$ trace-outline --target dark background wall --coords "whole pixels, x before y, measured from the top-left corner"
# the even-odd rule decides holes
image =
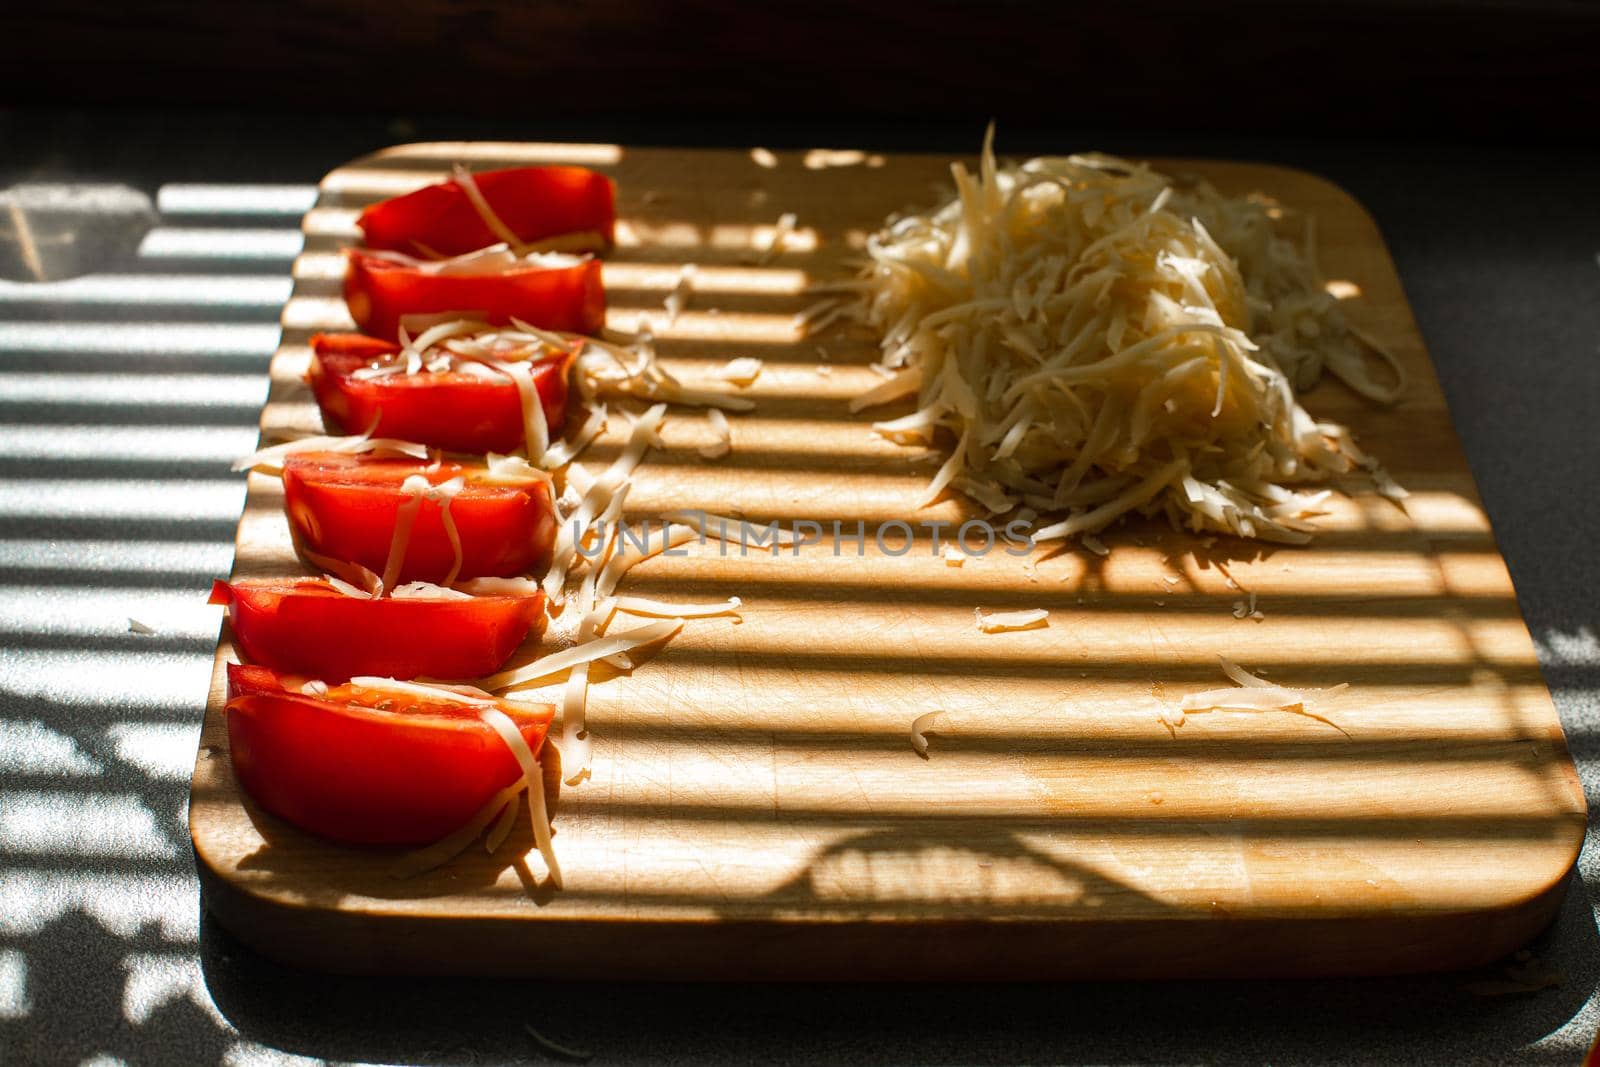
[[[1002,120],[1015,125],[1164,129],[1257,135],[1391,135],[1509,139],[1556,137],[1591,141],[1600,97],[1600,3],[1583,0],[1351,0],[1340,3],[1138,0],[1096,5],[1040,0],[769,3],[491,0],[261,0],[249,4],[184,0],[60,0],[19,6],[5,17],[7,70],[0,82],[0,104],[159,104],[571,118],[918,121]]]

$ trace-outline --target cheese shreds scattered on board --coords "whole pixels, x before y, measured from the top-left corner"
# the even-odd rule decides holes
[[[1352,332],[1317,272],[1313,251],[1280,232],[1283,211],[1259,197],[1226,198],[1203,182],[1170,178],[1146,166],[1095,153],[1000,166],[993,153],[991,127],[975,175],[958,163],[952,169],[957,196],[929,213],[900,216],[868,240],[862,315],[880,333],[884,372],[919,372],[914,414],[878,424],[879,431],[900,443],[930,443],[943,434],[955,444],[929,491],[958,488],[995,514],[1023,502],[1055,520],[1034,534],[1035,540],[1087,538],[1130,514],[1161,516],[1180,528],[1290,543],[1309,541],[1322,498],[1306,488],[1352,470],[1360,454],[1345,427],[1313,418],[1297,399],[1327,371],[1375,402],[1393,402],[1406,384],[1402,366]]]
[[[941,556],[946,566],[958,568],[962,567],[966,560],[966,554],[961,549],[954,545],[946,544],[941,550]]]
[[[838,320],[847,316],[860,314],[856,302],[842,296],[832,296],[819,301],[804,309],[795,316],[794,323],[803,338],[824,332]]]
[[[764,366],[762,360],[754,357],[737,357],[711,373],[714,377],[731,382],[741,387],[748,387],[761,375]]]
[[[615,610],[631,614],[676,619],[703,618],[726,615],[737,615],[742,603],[741,597],[734,596],[719,602],[689,603],[671,603],[638,596],[619,596],[614,598]]]
[[[696,271],[695,264],[686,264],[681,267],[676,283],[664,299],[664,308],[668,325],[675,323],[682,311],[688,306],[688,302],[693,290],[693,281]]]
[[[809,170],[820,170],[832,167],[846,167],[864,164],[868,158],[865,152],[860,150],[820,149],[808,150],[802,160],[803,166]]]
[[[1163,708],[1160,719],[1170,727],[1182,726],[1186,714],[1223,710],[1272,712],[1279,711],[1301,715],[1326,724],[1344,733],[1338,724],[1311,709],[1312,698],[1340,693],[1350,687],[1346,682],[1324,689],[1283,687],[1251,673],[1227,658],[1218,656],[1223,673],[1238,687],[1207,690],[1183,695],[1176,709]]]
[[[551,469],[557,469],[571,462],[605,429],[608,419],[608,412],[605,405],[599,404],[594,407],[586,418],[582,426],[569,438],[555,442],[546,450],[543,461],[545,466]]]
[[[708,425],[715,436],[713,442],[699,446],[697,450],[702,457],[709,459],[716,459],[727,455],[732,449],[732,438],[731,427],[725,415],[718,409],[713,408],[708,411]]]
[[[944,710],[932,710],[916,717],[911,724],[911,743],[914,750],[920,756],[925,759],[929,759],[928,742],[925,733],[947,714]]]
[[[977,628],[986,633],[1000,633],[1041,628],[1048,625],[1049,611],[1045,609],[1032,609],[1012,611],[988,612],[981,608],[974,608]]]
[[[849,406],[851,413],[857,413],[868,408],[917,394],[922,384],[921,372],[916,368],[909,368],[896,374],[851,400]]]
[[[762,249],[758,261],[759,265],[766,265],[770,263],[785,251],[790,236],[794,233],[798,217],[793,213],[784,213],[779,218],[771,233],[770,238]]]
[[[593,1053],[586,1050],[564,1045],[554,1041],[542,1034],[530,1024],[524,1023],[524,1029],[541,1048],[558,1058],[571,1062],[584,1063],[593,1058]]]
[[[646,330],[625,339],[607,330],[605,338],[582,338],[583,348],[578,358],[579,389],[587,400],[602,395],[617,395],[737,411],[750,411],[755,407],[754,400],[685,385],[660,365],[655,349],[653,336]]]
[[[590,773],[593,746],[586,720],[589,662],[575,663],[563,688],[562,711],[560,727],[562,750],[564,754],[563,775],[566,785],[576,785]],[[580,621],[577,641],[579,648],[593,641],[599,621],[599,612],[590,606]],[[592,588],[592,578],[588,584]]]
[[[502,672],[483,680],[481,686],[486,689],[503,690],[559,674],[580,663],[587,663],[662,640],[675,634],[682,626],[682,621],[667,619],[616,634],[598,638],[540,658],[525,666]]]
[[[779,160],[773,152],[763,147],[756,147],[751,149],[749,154],[751,159],[756,165],[765,169],[773,169],[779,166]]]
[[[577,511],[558,530],[552,565],[544,580],[544,590],[553,603],[561,600],[567,575],[575,560],[578,546],[589,533],[591,524],[611,503],[617,492],[622,489],[656,438],[656,432],[666,412],[665,404],[656,404],[634,422],[623,450],[606,470],[585,490]]]

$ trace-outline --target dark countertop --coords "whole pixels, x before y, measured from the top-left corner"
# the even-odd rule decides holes
[[[524,1028],[595,1052],[595,1063],[851,1063],[1194,1062],[1577,1063],[1600,1022],[1597,851],[1592,833],[1559,920],[1529,948],[1563,982],[1542,992],[1486,997],[1469,988],[1505,968],[1464,975],[1329,981],[986,986],[677,986],[337,978],[287,969],[246,950],[201,913],[185,827],[188,783],[218,618],[201,604],[211,578],[226,574],[244,484],[227,462],[251,446],[302,212],[320,175],[340,162],[393,141],[469,138],[788,146],[842,145],[971,155],[981,130],[945,128],[739,127],[33,110],[0,114],[0,183],[109,183],[125,190],[96,194],[107,240],[126,222],[129,248],[80,247],[79,254],[113,266],[47,291],[0,280],[0,1058],[14,1063],[403,1062],[466,1064],[553,1060]],[[1376,215],[1396,259],[1521,599],[1592,808],[1600,801],[1600,568],[1588,550],[1600,525],[1600,455],[1588,442],[1600,389],[1600,225],[1593,207],[1600,157],[1580,153],[1416,142],[1326,142],[1095,133],[1063,128],[1001,131],[1006,154],[1098,147],[1130,154],[1251,158],[1305,167],[1343,184]],[[149,197],[158,228],[139,240],[141,201],[130,189]],[[0,240],[0,276],[16,277],[17,250]],[[156,632],[130,633],[130,617]]]

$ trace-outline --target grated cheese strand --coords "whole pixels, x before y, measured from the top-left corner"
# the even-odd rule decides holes
[[[989,634],[1043,628],[1048,625],[1049,611],[1045,609],[1032,609],[1003,612],[986,612],[981,608],[974,609],[977,628],[981,631]]]
[[[548,425],[530,366],[525,362],[496,361],[488,363],[512,380],[518,392],[524,427],[524,444],[529,462],[543,464],[545,455],[550,445]]]
[[[514,795],[505,805],[484,839],[485,852],[492,855],[499,849],[509,835],[515,824],[518,810],[517,797]]]
[[[549,469],[558,469],[572,462],[606,427],[608,418],[607,408],[603,405],[596,405],[577,432],[566,439],[555,442],[545,450],[542,462]]]
[[[943,710],[932,710],[918,716],[911,723],[911,743],[915,752],[924,759],[929,759],[928,742],[925,732],[948,714]]]
[[[454,584],[464,563],[464,558],[462,542],[451,511],[451,505],[456,496],[464,487],[464,478],[458,476],[431,487],[424,496],[439,505],[442,524],[453,552],[453,563],[441,584],[447,588]]]
[[[330,586],[343,595],[358,599],[374,599],[373,593],[369,590],[361,588],[331,574],[324,574],[324,578]]]
[[[731,382],[740,387],[749,387],[760,375],[764,367],[763,361],[755,357],[739,357],[729,361],[711,373],[714,377]]]
[[[563,887],[562,875],[552,844],[540,763],[512,719],[493,705],[478,709],[479,718],[495,730],[510,750],[522,769],[527,789],[529,812],[538,849],[547,867],[551,883],[558,889]]]
[[[592,762],[592,741],[587,731],[586,714],[589,662],[575,664],[564,686],[561,727],[564,777],[567,785],[576,785],[589,775]],[[590,606],[580,621],[577,642],[579,647],[593,640],[599,620],[599,611]]]
[[[470,172],[463,164],[456,162],[452,168],[453,178],[466,196],[469,202],[488,228],[514,251],[520,253],[525,246],[521,238],[495,213]]]
[[[522,778],[494,795],[467,823],[441,840],[425,847],[402,855],[388,869],[392,878],[407,879],[437,868],[464,852],[479,836],[495,817],[497,812],[513,803],[526,783]]]
[[[741,597],[733,596],[724,601],[680,604],[675,604],[638,596],[618,596],[611,599],[615,611],[638,615],[679,619],[715,617],[725,615],[737,615],[742,603]]]
[[[280,469],[282,460],[292,454],[309,451],[325,451],[346,454],[357,454],[370,451],[390,451],[416,458],[427,458],[427,447],[416,443],[387,438],[374,438],[367,434],[340,436],[311,436],[262,448],[233,462],[230,469],[235,472],[250,470],[274,471]]]
[[[662,640],[675,634],[683,627],[681,620],[663,620],[614,635],[610,635],[542,657],[525,666],[501,672],[484,679],[479,683],[481,688],[499,691],[522,685],[561,673],[580,663],[587,663]]]
[[[410,496],[396,511],[396,520],[384,569],[381,578],[381,589],[393,588],[398,579],[409,544],[410,536],[429,486],[426,478],[421,475],[411,475],[404,480],[400,489]]]
[[[708,459],[717,459],[728,454],[732,448],[732,436],[731,427],[726,417],[720,409],[713,408],[708,411],[707,422],[714,436],[713,443],[699,446],[697,450],[699,454]]]
[[[610,466],[584,493],[577,512],[559,529],[551,568],[544,581],[544,590],[553,603],[559,601],[563,594],[567,574],[576,561],[577,547],[588,534],[590,525],[629,478],[650,446],[658,440],[657,431],[666,411],[666,404],[656,404],[634,421],[627,444]]]

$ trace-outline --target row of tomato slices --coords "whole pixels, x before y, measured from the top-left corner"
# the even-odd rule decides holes
[[[317,335],[307,379],[330,431],[409,444],[356,451],[296,451],[280,457],[284,506],[297,549],[315,568],[344,578],[243,579],[214,586],[212,601],[227,605],[235,644],[248,663],[229,665],[226,713],[232,763],[239,782],[263,809],[307,831],[348,844],[431,843],[459,829],[526,776],[552,722],[553,707],[497,698],[465,685],[407,684],[410,679],[470,679],[492,674],[544,623],[544,596],[530,580],[548,568],[557,530],[550,478],[526,463],[485,459],[528,445],[531,387],[551,438],[565,426],[573,345],[522,344],[519,374],[483,372],[447,357],[424,364],[406,325],[442,313],[505,326],[582,334],[599,332],[606,310],[599,263],[591,254],[611,246],[615,189],[605,176],[579,167],[525,167],[457,177],[371,206],[358,219],[365,247],[348,250],[344,295],[361,334]]]

